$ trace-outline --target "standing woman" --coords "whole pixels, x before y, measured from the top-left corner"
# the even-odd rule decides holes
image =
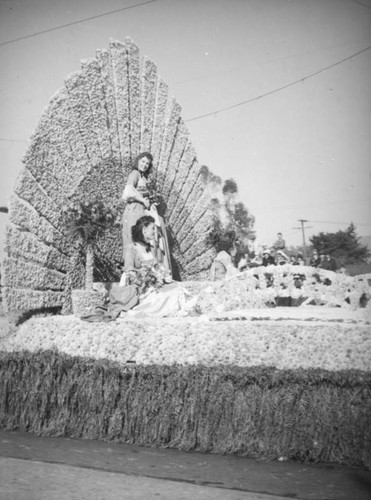
[[[153,158],[151,154],[147,152],[143,152],[137,156],[134,162],[133,169],[129,175],[124,189],[122,198],[126,204],[123,216],[123,225],[122,229],[124,253],[126,248],[132,243],[131,229],[139,218],[145,215],[146,212],[150,207],[149,193],[147,187],[147,180],[152,168]]]
[[[123,251],[125,257],[125,252],[129,245],[133,242],[131,229],[136,223],[139,218],[145,215],[151,215],[155,220],[155,233],[152,245],[152,251],[156,258],[158,263],[163,265],[170,276],[171,272],[171,261],[166,229],[163,219],[159,215],[155,204],[151,204],[149,191],[147,185],[147,181],[153,165],[153,156],[148,152],[143,152],[137,156],[134,162],[133,170],[129,175],[123,194],[123,200],[127,203],[123,215],[123,226],[122,230],[123,238]]]

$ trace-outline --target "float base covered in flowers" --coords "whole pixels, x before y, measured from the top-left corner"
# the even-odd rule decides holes
[[[301,307],[230,311],[203,317],[134,320],[126,317],[107,324],[84,323],[72,316],[32,318],[19,327],[16,332],[2,342],[0,360],[0,393],[3,404],[0,419],[2,429],[22,429],[42,435],[62,435],[72,437],[111,440],[142,445],[242,455],[259,458],[276,459],[281,456],[296,460],[328,462],[371,468],[371,407],[370,324],[361,310],[357,312],[332,308]]]

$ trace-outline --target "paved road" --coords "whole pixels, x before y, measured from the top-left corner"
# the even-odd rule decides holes
[[[224,500],[276,500],[286,498],[309,500],[369,500],[371,496],[371,472],[341,466],[306,464],[291,462],[260,462],[242,457],[183,452],[178,450],[147,448],[123,444],[61,438],[38,437],[27,433],[2,431],[0,435],[0,500],[14,500],[129,499],[200,500],[205,499]]]
[[[287,500],[287,497],[280,497],[256,493],[251,493],[191,484],[183,482],[95,470],[72,466],[9,458],[0,458],[0,498],[12,500],[90,500],[94,499],[115,500],[121,499],[138,500],[162,499],[167,500],[198,500]]]

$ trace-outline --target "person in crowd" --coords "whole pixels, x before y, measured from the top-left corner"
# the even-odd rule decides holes
[[[275,264],[275,260],[273,255],[272,254],[273,252],[268,249],[264,249],[263,252],[262,265],[265,266]]]
[[[328,270],[335,272],[336,272],[337,268],[337,264],[335,259],[332,255],[326,254],[326,258]]]
[[[297,265],[305,265],[305,263],[303,255],[301,252],[298,252],[296,256],[296,259]]]
[[[158,213],[156,205],[150,198],[150,193],[147,185],[149,176],[153,167],[153,156],[148,152],[142,152],[135,158],[132,172],[129,175],[123,192],[122,199],[126,203],[123,215],[123,222],[122,231],[124,256],[127,247],[132,243],[132,236],[131,229],[139,218],[145,215],[151,215],[155,220],[155,236],[152,250],[155,254],[158,262],[164,265],[171,272],[171,260],[166,228],[163,219]]]
[[[320,261],[318,265],[318,268],[325,269],[323,270],[328,270],[329,268],[329,264],[325,254],[322,252],[320,252],[319,257]]]
[[[276,262],[280,261],[280,262],[285,263],[281,260],[285,259],[289,262],[289,256],[285,253],[286,244],[285,240],[284,240],[281,232],[277,233],[277,240],[273,243],[272,248]],[[277,253],[280,252],[280,254]]]
[[[317,250],[315,249],[314,248],[311,259],[310,260],[310,266],[314,267],[318,267],[320,263],[320,258]]]
[[[290,264],[293,265],[298,265],[298,261],[297,260],[296,255],[291,255],[290,258]]]
[[[234,235],[231,234],[219,241],[216,246],[217,254],[211,266],[210,271],[210,281],[216,281],[225,280],[235,276],[238,272],[237,268],[233,265],[233,259],[236,253],[235,245],[234,240]]]
[[[276,252],[279,250],[284,251],[286,246],[286,243],[281,232],[278,232],[277,235],[277,240],[273,243],[272,247]]]
[[[276,253],[276,264],[279,265],[283,265],[289,263],[289,258],[283,251],[279,250]]]
[[[249,267],[249,263],[250,261],[248,253],[244,253],[240,259],[238,263],[237,267],[240,272],[242,272],[248,269]]]
[[[348,275],[348,273],[346,267],[343,265],[341,265],[337,270],[336,272],[340,274],[347,275]]]
[[[256,253],[251,259],[250,264],[250,268],[258,267],[262,265],[262,258],[260,254],[258,253]]]

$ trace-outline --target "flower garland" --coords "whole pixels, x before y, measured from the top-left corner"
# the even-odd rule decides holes
[[[265,295],[266,305],[276,297],[290,297],[296,299],[302,298],[307,304],[311,303],[336,307],[348,307],[354,309],[360,306],[361,299],[365,296],[367,301],[371,298],[370,287],[363,281],[356,278],[326,270],[309,266],[285,264],[280,266],[272,265],[252,268],[241,273],[232,279],[243,280],[249,293],[257,293]]]

